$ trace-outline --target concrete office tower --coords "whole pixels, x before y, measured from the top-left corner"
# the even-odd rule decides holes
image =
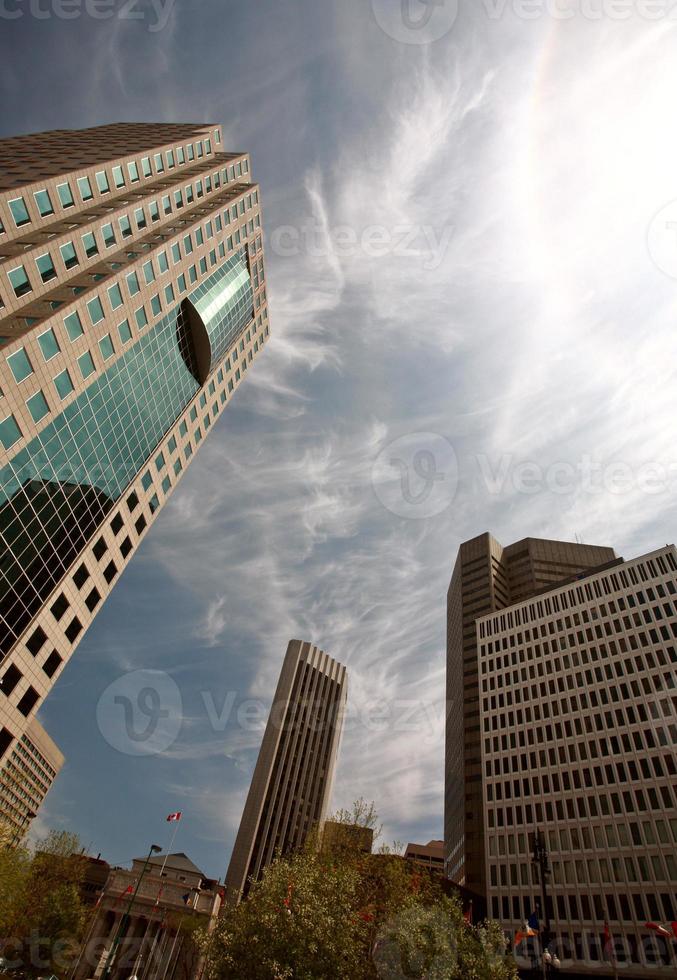
[[[484,851],[489,912],[513,932],[535,907],[541,889],[531,861],[530,835],[537,829],[544,833],[551,860],[548,911],[563,967],[576,973],[601,971],[605,919],[616,942],[619,967],[626,976],[662,976],[672,955],[671,977],[676,963],[674,947],[645,929],[645,923],[677,920],[677,553],[673,545],[590,574],[477,619],[481,688],[478,712],[485,833]]]
[[[291,640],[287,650],[226,877],[227,898],[236,902],[248,893],[250,877],[257,878],[278,853],[285,853],[302,845],[312,827],[323,821],[329,804],[347,694],[346,668],[310,643]]]
[[[464,885],[475,893],[483,894],[485,881],[482,801],[482,786],[478,657],[475,625],[478,617],[523,599],[554,583],[615,558],[615,552],[610,548],[528,538],[504,547],[487,532],[462,544],[457,557],[447,597],[447,707],[445,775],[445,872],[455,883]]]
[[[259,195],[246,153],[224,153],[220,127],[211,125],[115,124],[82,131],[58,131],[0,140],[0,658],[19,675],[10,696],[0,696],[0,747],[4,756],[19,739],[159,511],[269,337]]]
[[[18,842],[29,829],[31,821],[37,812],[64,763],[64,756],[36,718],[33,718],[20,738],[14,742],[10,752],[6,755],[5,762],[0,778],[0,819],[8,825],[14,841]]]

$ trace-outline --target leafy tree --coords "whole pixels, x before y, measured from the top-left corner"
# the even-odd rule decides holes
[[[212,934],[203,933],[201,943],[210,980],[240,980],[243,976],[257,980],[319,980],[326,977],[355,980],[418,978],[429,980],[517,980],[515,964],[505,956],[505,939],[498,923],[488,922],[474,928],[465,923],[458,897],[445,895],[440,880],[386,849],[376,854],[360,851],[359,836],[349,833],[351,826],[378,828],[378,819],[373,805],[359,800],[350,811],[341,811],[331,819],[346,826],[346,834],[332,834],[329,847],[315,831],[301,851],[279,858],[265,871],[261,881],[251,883],[249,898],[238,906],[227,905]]]

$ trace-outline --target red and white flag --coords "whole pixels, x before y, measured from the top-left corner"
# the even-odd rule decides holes
[[[672,934],[670,930],[662,925],[652,922],[647,922],[644,927],[655,932],[662,937],[672,939]]]
[[[169,822],[179,821],[182,816],[182,811],[177,811],[179,812],[172,813],[167,816],[166,821]]]

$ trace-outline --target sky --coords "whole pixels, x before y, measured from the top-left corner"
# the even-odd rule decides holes
[[[184,812],[173,848],[184,851],[210,876],[224,876],[286,645],[290,637],[313,641],[348,667],[349,705],[334,791],[334,809],[362,796],[378,805],[385,840],[425,842],[442,836],[446,592],[459,543],[488,529],[505,544],[528,535],[609,545],[628,558],[675,541],[677,365],[677,130],[674,125],[676,16],[668,0],[256,0],[245,4],[222,0],[1,0],[2,135],[128,120],[222,123],[225,149],[249,151],[263,206],[271,339],[86,635],[39,714],[68,759],[36,821],[36,834],[50,827],[72,829],[90,851],[120,865],[170,838],[169,812]],[[151,739],[139,744],[126,736],[115,695],[142,707],[148,686],[168,713]]]

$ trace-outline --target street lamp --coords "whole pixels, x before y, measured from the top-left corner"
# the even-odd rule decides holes
[[[542,832],[537,829],[534,835],[532,862],[539,870],[539,877],[541,889],[543,923],[542,938],[542,959],[543,975],[545,979],[551,969],[557,969],[561,965],[558,957],[550,952],[549,947],[551,936],[551,928],[547,897],[547,877],[550,873],[549,858],[545,838]]]
[[[129,902],[118,927],[101,976],[101,980],[107,980],[111,970],[117,949],[130,916],[131,910],[133,906],[142,880],[147,870],[152,854],[161,852],[162,847],[152,844],[142,870],[137,880],[135,888],[130,898]]]

